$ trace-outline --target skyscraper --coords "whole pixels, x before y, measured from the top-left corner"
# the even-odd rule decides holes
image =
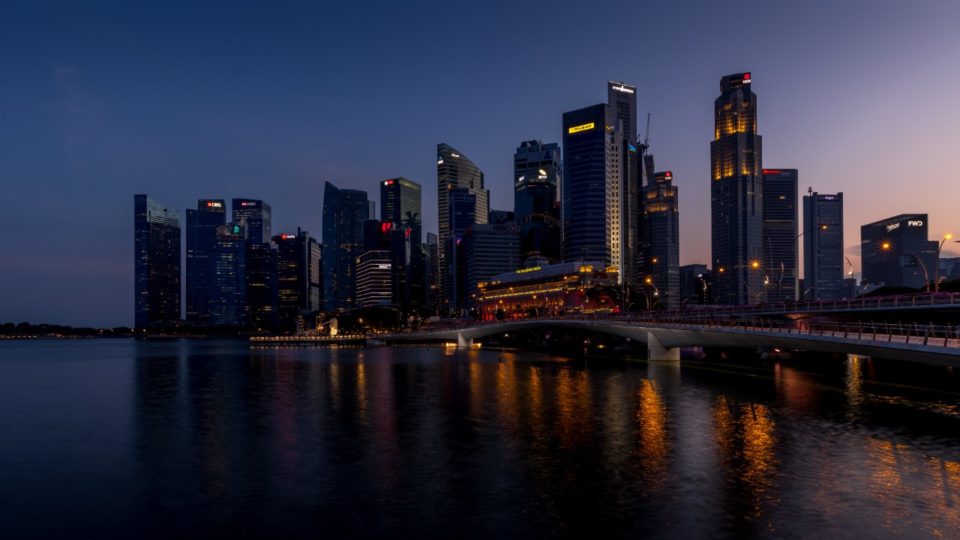
[[[636,283],[640,245],[642,241],[641,232],[643,184],[643,177],[638,169],[640,164],[637,143],[636,145],[637,114],[636,87],[620,82],[609,81],[607,85],[608,102],[607,115],[607,128],[613,130],[615,148],[613,152],[614,174],[617,180],[611,184],[613,201],[612,210],[611,252],[614,265],[618,266],[621,283]]]
[[[867,284],[918,289],[923,289],[934,279],[937,260],[938,242],[928,240],[928,214],[902,214],[862,226],[861,233],[862,281]]]
[[[441,276],[445,275],[449,278],[446,284],[448,292],[445,296],[445,309],[454,313],[460,313],[466,306],[467,284],[467,261],[463,241],[465,235],[469,229],[479,221],[476,195],[466,188],[454,188],[447,191],[447,197],[449,208],[447,212],[450,236],[449,244],[446,248],[449,256],[446,269],[441,269]],[[483,219],[484,225],[488,221]]]
[[[613,133],[608,133],[606,126],[608,105],[602,103],[563,114],[563,177],[562,192],[564,239],[564,261],[599,261],[606,265],[613,264],[611,245],[618,242],[612,240],[613,226],[615,205],[614,187],[617,183],[615,160],[618,146]]]
[[[394,254],[393,259],[398,266],[394,271],[394,276],[397,280],[398,294],[397,301],[404,313],[414,310],[419,311],[423,305],[425,293],[422,244],[422,199],[421,186],[417,183],[405,178],[400,177],[381,181],[381,221],[393,224],[394,229],[402,233],[402,237],[394,239],[393,244],[402,252]]]
[[[658,298],[660,302],[652,302],[651,308],[674,309],[680,306],[679,227],[678,188],[672,185],[673,175],[671,171],[655,173],[652,179],[644,188],[643,221],[642,229],[644,234],[644,268],[641,288],[652,288],[655,295],[648,298]]]
[[[473,223],[481,224],[487,222],[489,211],[489,193],[484,187],[484,177],[482,171],[462,153],[447,144],[441,143],[437,148],[439,259],[439,285],[442,292],[442,302],[445,310],[457,308],[457,298],[462,296],[456,287],[457,275],[454,273],[457,267],[454,260],[457,237],[465,232],[465,227],[455,227],[451,213],[451,194],[456,190],[459,198],[458,207],[461,207],[472,199],[473,209],[460,208],[461,216],[470,215]]]
[[[248,321],[246,300],[247,292],[246,270],[247,236],[245,224],[241,222],[230,222],[217,228],[215,248],[213,252],[214,284],[210,301],[210,322],[215,326],[237,327],[246,325]]]
[[[523,141],[514,154],[514,217],[521,233],[521,252],[524,264],[537,265],[559,263],[562,257],[562,231],[560,211],[559,190],[562,175],[561,152],[558,144],[554,143],[545,144],[538,140]]]
[[[845,289],[844,284],[843,193],[831,194],[820,194],[811,190],[803,198],[803,230],[802,234],[804,249],[804,289],[799,296],[799,300],[834,300],[843,298]]]
[[[206,324],[210,323],[210,300],[214,285],[215,269],[213,263],[213,252],[216,246],[217,228],[226,223],[226,207],[223,199],[200,199],[197,204],[197,210],[187,209],[186,214],[187,227],[186,238],[186,319],[193,323]]]
[[[761,267],[763,234],[762,161],[761,137],[757,133],[757,97],[751,90],[751,73],[739,73],[723,77],[720,84],[721,94],[715,101],[715,138],[711,143],[712,178],[711,183],[711,238],[715,285],[715,301],[725,304],[756,304],[763,289],[763,274]]]
[[[323,213],[323,237],[324,299],[326,311],[335,311],[339,309],[349,309],[356,306],[355,290],[356,286],[356,259],[362,251],[363,233],[363,222],[369,218],[369,204],[367,193],[363,191],[339,188],[326,181],[324,190]]]
[[[178,214],[145,195],[139,194],[134,196],[135,268],[135,327],[140,328],[171,323],[180,320],[180,278],[181,274],[180,255],[181,234]]]
[[[487,281],[496,275],[517,270],[520,266],[521,243],[519,226],[512,222],[498,224],[486,224],[472,225],[463,237],[461,246],[465,263],[465,288],[466,293],[464,303],[465,307],[474,307],[479,283]]]
[[[261,200],[249,199],[235,199],[232,200],[232,221],[245,223],[248,233],[248,241],[256,243],[270,243],[272,236],[272,216],[271,207]]]
[[[284,331],[293,331],[298,329],[301,316],[315,312],[321,309],[322,286],[320,244],[305,231],[298,229],[296,234],[282,234],[273,236],[273,242],[276,247],[277,255],[278,305],[278,324]]]
[[[798,272],[798,207],[798,173],[796,169],[763,169],[762,193],[763,207],[763,244],[762,269],[764,273],[764,293],[760,298],[766,302],[791,302],[797,300]]]

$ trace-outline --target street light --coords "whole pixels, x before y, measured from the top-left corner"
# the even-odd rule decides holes
[[[928,294],[930,291],[930,287],[929,282],[930,282],[928,270],[925,263],[923,261],[916,253],[911,251],[906,252],[913,257],[917,262],[919,262],[924,273],[925,285],[925,289]],[[884,251],[888,251],[892,248],[890,242],[883,242],[881,245],[881,249]],[[939,259],[938,261],[937,268],[939,268]],[[939,249],[938,251],[938,260],[939,258]],[[942,246],[942,240],[940,245]]]
[[[939,243],[936,257],[935,261],[936,267],[935,267],[934,290],[936,294],[939,290],[939,272],[941,251],[943,245],[947,240],[951,240],[954,236],[950,233],[947,233]],[[928,289],[929,291],[929,284]]]

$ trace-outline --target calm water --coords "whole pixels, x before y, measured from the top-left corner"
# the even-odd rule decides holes
[[[107,341],[0,342],[0,529],[5,537],[152,537],[215,536],[329,537],[391,535],[443,537],[562,536],[745,537],[957,537],[960,533],[960,397],[955,376],[948,371],[897,366],[869,360],[835,360],[750,367],[702,362],[672,366],[598,358],[570,360],[535,354],[412,348],[252,350],[237,341]]]

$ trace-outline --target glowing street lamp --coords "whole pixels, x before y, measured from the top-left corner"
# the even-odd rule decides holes
[[[947,240],[951,240],[954,236],[950,233],[947,233],[939,243],[936,257],[935,261],[936,267],[935,267],[934,290],[935,293],[939,291],[939,272],[941,251],[943,245]],[[928,289],[929,291],[929,284]]]

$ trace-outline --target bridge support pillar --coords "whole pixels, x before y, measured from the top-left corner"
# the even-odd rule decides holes
[[[470,349],[473,345],[473,338],[465,338],[462,332],[457,332],[457,349]]]
[[[648,360],[663,361],[680,361],[680,349],[676,347],[670,348],[664,347],[656,335],[652,332],[647,332]]]

